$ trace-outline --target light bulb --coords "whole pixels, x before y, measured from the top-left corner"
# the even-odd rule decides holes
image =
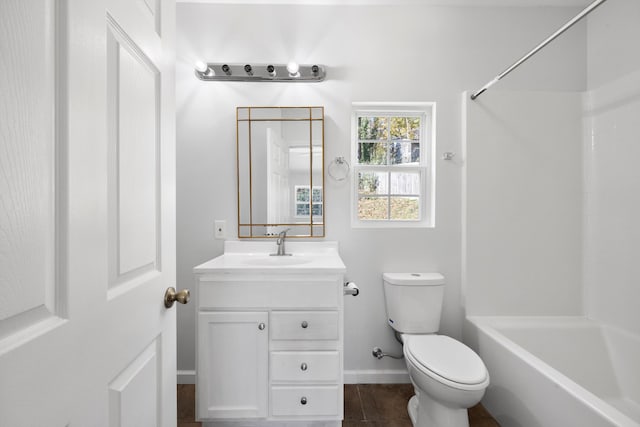
[[[291,61],[286,65],[287,70],[291,76],[296,76],[298,73],[299,69],[299,65],[295,62]]]
[[[202,61],[197,61],[195,64],[195,68],[198,72],[203,73],[205,73],[208,69],[209,68],[207,64]]]

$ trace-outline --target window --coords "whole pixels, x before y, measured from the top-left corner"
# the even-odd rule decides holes
[[[352,161],[354,166],[352,194],[353,225],[357,227],[427,227],[433,225],[433,186],[432,147],[434,104],[354,104],[353,119],[353,138]]]
[[[313,213],[313,217],[322,217],[323,213],[322,186],[314,186],[310,195],[310,186],[306,185],[295,185],[295,211],[296,217],[303,217],[308,218],[311,212]]]

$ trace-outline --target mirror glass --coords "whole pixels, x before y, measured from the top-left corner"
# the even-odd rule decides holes
[[[277,237],[279,232],[289,229],[288,235],[296,237],[325,237],[324,222],[325,215],[324,202],[324,107],[237,107],[237,160],[238,182],[238,238],[254,238]]]

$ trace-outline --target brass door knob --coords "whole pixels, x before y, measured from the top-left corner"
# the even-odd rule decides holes
[[[171,308],[176,301],[182,304],[187,304],[190,299],[190,293],[189,289],[184,289],[176,293],[176,289],[172,287],[168,287],[166,291],[164,297],[164,304],[166,308]]]

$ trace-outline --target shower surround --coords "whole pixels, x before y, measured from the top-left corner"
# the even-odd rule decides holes
[[[488,366],[493,379],[484,403],[503,427],[560,425],[542,416],[557,409],[560,401],[545,391],[545,383],[569,393],[570,406],[562,406],[567,425],[640,426],[640,373],[637,363],[624,363],[625,357],[640,358],[640,311],[636,310],[640,295],[640,264],[636,258],[640,244],[640,169],[636,164],[640,154],[640,54],[635,47],[640,31],[635,23],[640,15],[640,2],[629,0],[609,2],[589,17],[586,40],[588,85],[582,92],[487,92],[477,101],[464,101],[466,135],[463,244],[465,305],[468,319],[464,333],[466,341],[478,350]],[[576,342],[589,346],[580,354],[601,356],[588,363],[592,376],[575,375],[575,369],[588,359],[575,357],[573,366],[551,356],[561,343]],[[582,327],[547,327],[553,318]],[[593,409],[598,415],[585,425],[580,415]],[[544,399],[529,399],[525,388]],[[585,325],[589,325],[590,339],[584,339]],[[523,330],[513,327],[530,322]],[[563,338],[554,342],[560,331]],[[607,381],[596,380],[604,375]]]

